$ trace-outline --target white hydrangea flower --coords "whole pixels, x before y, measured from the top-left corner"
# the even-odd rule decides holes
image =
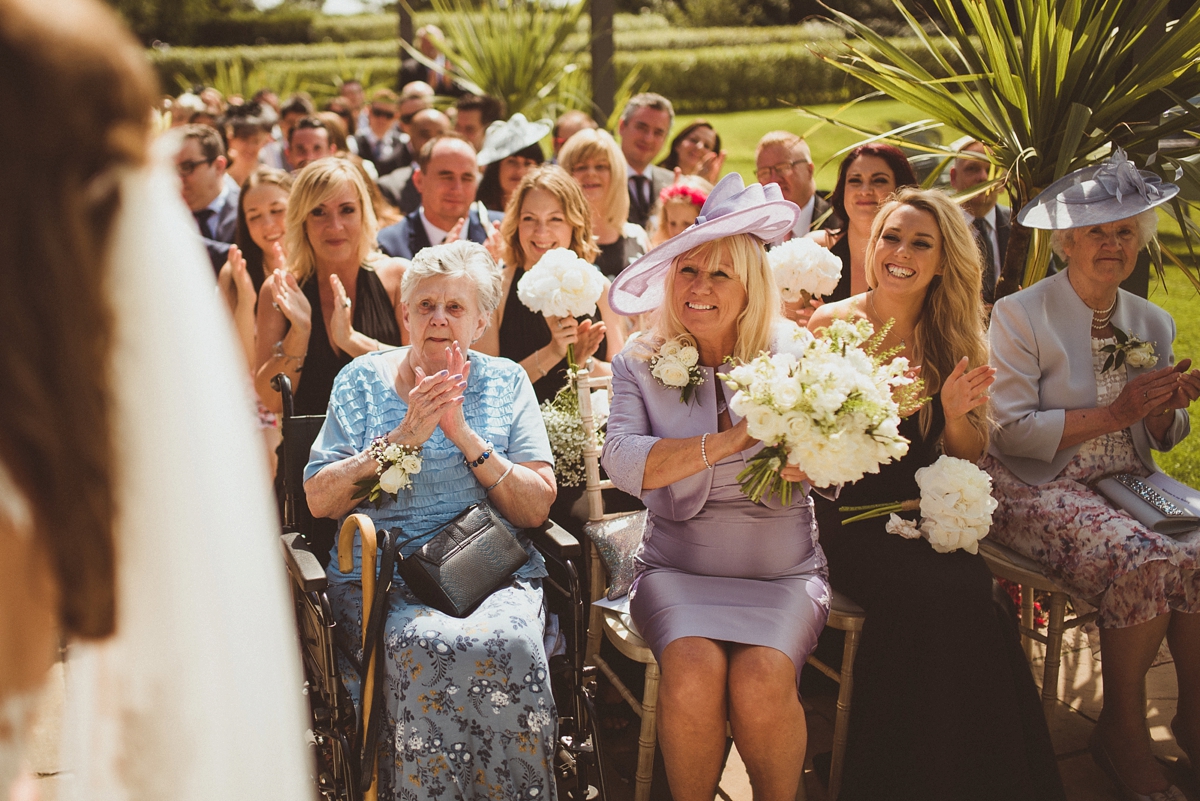
[[[772,248],[767,256],[784,302],[794,302],[800,299],[802,291],[816,297],[830,294],[836,287],[841,277],[842,263],[840,259],[825,248],[806,238],[795,238]]]

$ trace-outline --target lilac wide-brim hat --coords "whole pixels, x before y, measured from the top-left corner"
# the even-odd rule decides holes
[[[609,294],[609,306],[618,313],[631,316],[656,309],[663,302],[665,277],[674,259],[680,255],[710,241],[740,234],[751,234],[767,242],[778,241],[795,226],[800,210],[796,204],[784,199],[777,184],[744,186],[740,174],[732,173],[721,180],[709,195],[693,225],[640,257],[621,272],[613,282]]]
[[[526,148],[539,142],[552,130],[553,124],[548,120],[529,121],[520,113],[516,113],[508,121],[496,120],[489,125],[485,134],[484,144],[477,157],[478,166],[483,167],[517,153]]]
[[[1109,223],[1129,218],[1167,202],[1179,192],[1179,186],[1165,182],[1152,172],[1137,169],[1119,147],[1106,162],[1075,171],[1052,183],[1024,207],[1017,216],[1017,222],[1029,228],[1059,230]]]

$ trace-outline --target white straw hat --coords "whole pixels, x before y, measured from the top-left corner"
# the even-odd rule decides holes
[[[1165,182],[1152,172],[1138,170],[1121,148],[1116,148],[1111,157],[1104,163],[1075,171],[1052,183],[1021,210],[1017,217],[1017,223],[1031,228],[1061,230],[1114,222],[1128,218],[1167,202],[1179,192],[1178,186]]]
[[[522,113],[516,113],[508,121],[496,120],[488,126],[485,136],[484,144],[477,157],[477,164],[482,167],[517,153],[526,148],[539,142],[550,132],[553,126],[549,120],[528,121]]]
[[[709,195],[693,225],[637,259],[619,274],[610,287],[609,300],[611,308],[621,314],[633,315],[651,311],[663,302],[665,274],[676,257],[709,241],[741,234],[751,234],[767,242],[777,241],[794,227],[800,212],[798,205],[784,199],[777,184],[756,184],[745,187],[740,174],[732,173],[721,180]]]

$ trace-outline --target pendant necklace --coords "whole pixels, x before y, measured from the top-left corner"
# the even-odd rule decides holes
[[[880,326],[884,325],[884,321],[877,311],[873,299],[874,289],[868,291],[867,296],[867,301],[870,306],[872,316],[879,322]],[[911,329],[906,336],[900,336],[893,326],[888,333],[895,336],[899,339],[900,344],[903,349],[907,349],[907,337],[912,335]]]

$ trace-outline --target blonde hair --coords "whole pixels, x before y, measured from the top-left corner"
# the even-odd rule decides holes
[[[879,285],[874,256],[877,243],[891,214],[904,205],[932,215],[942,236],[941,274],[934,277],[927,289],[923,307],[914,330],[912,352],[914,362],[921,365],[921,374],[928,394],[932,396],[941,390],[943,382],[963,356],[968,357],[968,370],[987,364],[988,354],[982,299],[982,264],[980,251],[958,205],[941,191],[905,187],[896,192],[883,206],[875,218],[866,252],[867,281],[872,290]],[[988,408],[986,404],[972,409],[968,414],[969,423],[988,441]],[[932,425],[932,404],[925,404],[919,416],[922,433],[927,435]]]
[[[553,195],[563,209],[565,219],[572,229],[570,248],[581,258],[592,263],[600,251],[593,240],[590,208],[578,184],[558,165],[543,165],[525,174],[508,203],[501,226],[501,236],[505,246],[505,262],[525,268],[525,255],[519,241],[519,229],[520,213],[526,196],[534,189],[540,189]]]
[[[364,264],[375,247],[378,224],[369,191],[357,167],[346,160],[335,158],[324,158],[311,163],[297,173],[288,204],[285,235],[289,257],[289,268],[301,285],[316,271],[316,256],[308,237],[306,227],[307,218],[312,211],[338,194],[349,186],[353,188],[362,213],[363,222],[360,230],[359,261]]]
[[[561,149],[558,158],[560,166],[571,176],[578,164],[592,159],[606,162],[610,170],[610,180],[608,190],[602,201],[603,218],[611,226],[620,230],[628,218],[630,202],[626,179],[627,163],[620,149],[611,135],[603,129],[583,129],[572,136]]]
[[[731,264],[733,273],[746,290],[746,305],[737,318],[738,337],[732,356],[738,361],[747,361],[770,349],[773,331],[780,316],[779,292],[775,284],[763,241],[750,234],[738,234],[706,242],[676,257],[667,272],[664,287],[664,301],[659,309],[649,337],[635,340],[644,346],[632,352],[639,358],[648,359],[664,341],[680,336],[691,336],[678,316],[678,310],[672,302],[673,286],[679,262],[684,259],[694,259],[716,264],[727,258]]]

